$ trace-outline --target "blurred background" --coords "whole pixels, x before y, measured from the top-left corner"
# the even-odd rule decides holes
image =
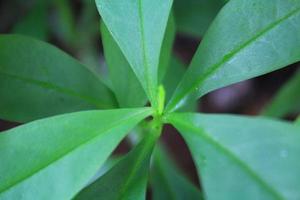
[[[15,33],[26,35],[53,44],[79,60],[91,69],[99,72],[105,82],[109,82],[107,75],[108,71],[106,67],[100,33],[100,18],[93,0],[0,0],[0,34]],[[300,64],[297,63],[283,69],[249,80],[244,81],[215,91],[207,95],[194,105],[194,109],[201,112],[210,113],[228,113],[248,115],[263,115],[290,120],[294,120],[300,112],[300,73],[299,68]],[[203,36],[209,25],[223,5],[225,4],[226,0],[174,0],[173,12],[177,31],[173,47],[173,52],[179,62],[183,72],[191,60]],[[173,127],[165,126],[162,138],[174,160],[192,182],[200,186],[190,154],[183,140]],[[127,152],[131,149],[127,141],[123,141],[114,154],[119,154]],[[0,131],[2,131],[20,125],[15,123],[4,121],[0,121]]]

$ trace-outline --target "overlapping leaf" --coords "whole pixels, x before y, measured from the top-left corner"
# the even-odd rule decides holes
[[[176,166],[174,162],[169,157],[170,155],[160,146],[155,150],[153,162],[153,167],[150,179],[152,187],[152,194],[154,200],[161,200],[165,199],[172,200],[187,200],[185,199],[194,200],[199,200],[203,198],[200,192],[184,175]]]
[[[203,36],[212,21],[226,1],[224,0],[174,0],[174,10],[176,21],[177,28],[179,32],[195,37],[199,38]]]
[[[196,53],[188,70],[168,105],[166,110],[171,111],[177,109],[183,102],[196,99],[215,89],[237,82],[267,73],[286,66],[300,60],[300,53],[299,49],[300,43],[300,11],[300,2],[293,0],[276,0],[271,3],[267,0],[233,0],[227,3],[216,18],[206,34]]]
[[[0,160],[2,161],[0,167],[0,199],[22,199],[26,200],[39,199],[70,199],[89,181],[117,145],[126,134],[132,128],[141,120],[151,114],[151,109],[147,108],[141,108],[137,109],[127,109],[100,111],[87,111],[57,116],[37,121],[0,133]]]
[[[26,16],[25,16],[14,26],[13,31],[15,33],[21,34],[34,37],[46,41],[48,38],[49,32],[48,27],[47,14],[47,8],[49,4],[48,1],[42,0],[41,1],[37,1],[34,6]]]
[[[172,0],[163,0],[165,1],[156,0],[96,0],[97,7],[102,18],[108,29],[119,46],[142,85],[151,103],[155,107],[157,107],[157,101],[156,97],[158,81],[158,69],[160,57],[160,52],[172,4]],[[123,22],[126,18],[126,23]]]
[[[90,199],[88,200],[99,199],[107,199],[111,200],[115,199],[130,200],[140,200],[145,199],[146,187],[147,186],[148,170],[151,156],[153,148],[160,133],[149,133],[132,151],[103,176],[96,181],[92,184],[83,190],[77,195],[75,199],[81,200]]]
[[[114,40],[104,23],[101,23],[101,31],[104,50],[107,66],[108,66],[110,79],[112,83],[114,91],[118,101],[120,107],[134,107],[141,106],[145,105],[147,98],[145,93],[141,85],[133,71],[127,61],[123,54],[118,45]]]
[[[300,111],[300,69],[279,91],[274,98],[266,108],[264,109],[262,114],[267,116],[278,117],[282,117],[289,113],[294,112]]]
[[[0,38],[0,102],[0,118],[20,122],[27,122],[32,120],[63,113],[98,108],[111,108],[115,106],[115,100],[111,92],[101,81],[98,77],[84,66],[63,52],[48,44],[27,37],[16,35],[1,35]]]
[[[182,114],[170,114],[169,120],[182,134],[190,149],[201,177],[203,187],[207,199],[216,200],[220,199],[225,200],[239,199],[250,200],[256,199],[273,200],[286,199],[295,200],[300,198],[300,192],[299,188],[300,182],[300,147],[299,143],[300,137],[300,129],[296,126],[290,123],[261,118],[241,117],[226,115]]]

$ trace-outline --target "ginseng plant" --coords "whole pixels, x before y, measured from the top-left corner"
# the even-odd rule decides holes
[[[9,34],[0,36],[0,118],[25,124],[0,133],[0,199],[24,200],[93,199],[113,200],[120,199],[145,200],[148,181],[152,187],[152,199],[264,200],[300,200],[300,127],[295,123],[259,116],[255,117],[221,114],[203,114],[188,111],[188,107],[205,94],[222,87],[277,70],[300,60],[300,0],[230,0],[220,11],[206,32],[187,70],[178,72],[176,60],[171,52],[175,31],[175,24],[172,9],[173,0],[96,0],[96,5],[102,18],[101,32],[106,62],[109,69],[109,83],[104,83],[99,73],[85,66],[57,48],[48,44],[26,36]],[[164,124],[171,124],[179,131],[189,148],[201,181],[201,191],[181,175],[159,141]],[[134,146],[130,152],[117,160],[103,172],[99,171],[117,145],[131,132],[138,132],[138,139],[131,142]]]

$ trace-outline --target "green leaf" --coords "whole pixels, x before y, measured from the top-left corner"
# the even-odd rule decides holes
[[[151,156],[153,148],[158,138],[159,134],[154,133],[149,133],[138,145],[109,171],[103,176],[95,182],[83,190],[77,195],[75,199],[87,199],[91,200],[96,199],[105,199],[109,200],[118,199],[127,200],[125,199],[140,200],[145,199],[145,195],[147,183],[148,171]]]
[[[128,132],[132,128],[141,120],[151,113],[151,109],[147,108],[140,108],[136,109],[128,109],[97,111],[87,111],[57,116],[34,122],[0,133],[0,160],[2,160],[0,167],[0,199],[26,199],[30,200],[35,199],[70,199],[89,181],[117,145]]]
[[[96,0],[97,7],[102,18],[108,29],[119,46],[142,85],[150,101],[155,109],[157,106],[157,101],[156,97],[158,81],[158,69],[160,56],[160,52],[172,4],[172,0],[166,0],[162,1],[158,0]],[[152,14],[155,10],[155,15]]]
[[[294,111],[300,110],[300,69],[279,91],[275,96],[274,98],[267,107],[263,110],[262,114],[267,116],[278,117],[284,117],[285,115],[290,113]]]
[[[20,122],[25,122],[53,115],[70,112],[98,108],[111,108],[115,106],[115,101],[111,92],[101,81],[99,78],[84,66],[60,50],[46,43],[22,36],[14,35],[0,35],[0,108],[0,118]]]
[[[131,68],[119,47],[112,37],[110,33],[104,23],[101,23],[101,31],[105,57],[106,61],[109,71],[110,79],[112,83],[114,92],[117,98],[120,107],[133,107],[142,106],[146,104],[147,98],[143,89],[140,83]]]
[[[213,90],[244,80],[264,74],[275,70],[296,62],[300,60],[300,26],[296,26],[300,23],[300,1],[290,0],[277,0],[272,3],[268,1],[254,0],[250,1],[246,0],[233,0],[226,4],[216,18],[206,34],[197,51],[188,70],[177,89],[167,107],[167,111],[171,111],[177,109],[184,101],[194,100]]]
[[[300,185],[300,147],[299,143],[300,139],[300,129],[296,126],[290,123],[261,118],[232,116],[228,115],[180,114],[171,114],[168,119],[182,134],[190,149],[198,170],[200,172],[202,183],[207,199],[216,200],[220,199],[225,200],[240,199],[247,200],[260,199],[269,200],[300,199],[300,191],[298,186]]]
[[[299,115],[295,122],[297,124],[295,125],[300,125],[300,117]]]
[[[225,2],[222,0],[174,0],[174,10],[176,21],[177,28],[179,32],[195,37],[199,38],[203,36],[209,26]]]
[[[169,17],[163,42],[161,48],[159,64],[158,72],[158,76],[159,82],[162,82],[168,69],[170,65],[171,56],[176,33],[175,22],[173,13],[171,12]]]
[[[181,60],[174,55],[172,55],[170,63],[170,66],[169,66],[165,76],[163,82],[166,92],[166,101],[169,101],[176,88],[180,81],[186,70],[186,65],[185,67]],[[197,111],[197,106],[198,102],[193,102],[187,103],[187,102],[178,110],[181,111]]]
[[[43,0],[35,3],[34,7],[30,10],[30,12],[17,23],[13,29],[13,32],[16,33],[34,37],[41,40],[45,40],[45,42],[48,38],[49,32],[48,27],[47,14],[48,2]]]
[[[153,200],[164,200],[162,199],[171,200],[199,200],[203,198],[200,192],[182,173],[176,166],[174,162],[170,158],[170,156],[162,146],[155,148],[153,163],[153,168],[151,171],[151,179]]]
[[[89,182],[87,185],[89,185],[96,181],[99,178],[105,174],[114,166],[121,160],[122,156],[116,155],[112,155],[112,156],[108,158],[98,170],[97,172]],[[127,136],[128,138],[128,135]]]
[[[52,2],[55,9],[54,12],[54,16],[53,14],[51,22],[52,28],[52,30],[56,36],[62,40],[63,42],[70,43],[72,44],[78,40],[76,37],[75,26],[75,17],[72,11],[72,7],[70,1],[64,0],[54,0]]]

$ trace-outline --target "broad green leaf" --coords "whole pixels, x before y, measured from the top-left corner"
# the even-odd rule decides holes
[[[263,118],[247,117],[242,117],[226,115],[182,114],[171,114],[168,119],[182,134],[190,149],[198,170],[200,172],[202,183],[206,197],[212,200],[230,200],[234,199],[253,200],[253,199],[274,200],[284,199],[295,200],[300,199],[300,192],[299,188],[300,184],[300,147],[299,143],[300,139],[300,128],[290,123]]]
[[[120,161],[109,171],[95,182],[83,190],[77,195],[75,199],[87,199],[91,200],[96,199],[103,199],[112,200],[116,199],[129,200],[140,200],[145,199],[146,188],[147,184],[148,170],[150,162],[152,151],[157,139],[159,134],[154,133],[149,133],[133,150]]]
[[[16,33],[34,37],[41,40],[45,40],[45,42],[48,38],[49,32],[48,28],[47,13],[48,4],[47,1],[41,0],[43,1],[38,1],[36,2],[34,7],[30,10],[28,14],[17,23],[13,29],[13,32]]]
[[[177,28],[179,32],[195,37],[199,38],[203,36],[212,21],[226,1],[223,0],[174,0],[174,10],[176,21]]]
[[[274,98],[267,107],[263,110],[262,114],[267,116],[278,117],[284,117],[285,115],[290,113],[294,111],[300,110],[300,69],[279,91],[275,96]]]
[[[167,103],[170,99],[180,81],[186,70],[186,66],[181,62],[179,58],[178,58],[174,55],[172,55],[170,62],[170,66],[169,66],[165,76],[163,82],[166,92],[166,101]],[[197,106],[198,102],[188,102],[190,103],[186,103],[178,110],[181,111],[190,111],[192,112],[197,111]]]
[[[101,81],[97,76],[77,61],[58,49],[46,43],[22,36],[16,35],[0,35],[0,107],[0,118],[20,122],[25,122],[53,115],[82,110],[98,108],[111,108],[115,106],[115,101],[111,92]]]
[[[171,156],[161,147],[157,147],[155,150],[153,162],[153,168],[151,171],[151,179],[153,200],[165,200],[163,199],[170,200],[198,200],[202,199],[201,193],[182,173],[176,166],[174,162],[169,158]]]
[[[143,89],[140,83],[131,68],[119,47],[107,29],[104,23],[101,23],[101,31],[105,57],[106,61],[109,71],[110,79],[112,83],[114,92],[117,98],[120,107],[133,107],[142,106],[146,104],[147,98]]]
[[[177,109],[183,102],[196,99],[211,91],[225,86],[234,83],[264,74],[286,66],[300,60],[300,25],[300,1],[296,0],[275,0],[271,3],[267,0],[232,0],[227,3],[218,15],[207,32],[197,51],[187,72],[179,85],[168,106],[166,111],[171,111]]]
[[[0,160],[2,161],[0,167],[0,199],[22,199],[26,200],[39,199],[70,199],[89,181],[117,145],[130,129],[134,127],[138,122],[151,113],[150,108],[139,108],[137,109],[128,109],[97,111],[86,111],[62,115],[33,122],[1,133],[0,136]]]
[[[122,51],[128,62],[137,76],[151,103],[156,109],[157,105],[157,101],[156,97],[158,81],[158,69],[160,57],[160,52],[172,4],[172,0],[165,0],[163,1],[157,0],[95,0],[100,14],[105,24]]]

